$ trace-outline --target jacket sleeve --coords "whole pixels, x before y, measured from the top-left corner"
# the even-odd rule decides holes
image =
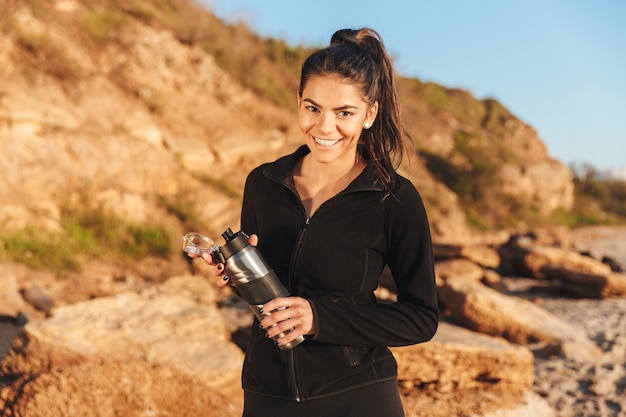
[[[248,234],[257,233],[258,228],[255,213],[255,194],[253,191],[255,187],[254,183],[255,179],[259,174],[259,168],[257,168],[248,175],[244,188],[244,192],[241,215],[241,230]]]
[[[434,335],[438,327],[439,313],[437,299],[431,238],[427,216],[422,200],[414,186],[404,179],[405,182],[396,195],[388,197],[394,200],[393,207],[387,219],[385,234],[387,241],[387,262],[397,287],[397,302],[353,305],[347,303],[310,300],[313,307],[316,320],[316,333],[313,338],[321,342],[352,346],[401,346],[420,343],[430,340]]]

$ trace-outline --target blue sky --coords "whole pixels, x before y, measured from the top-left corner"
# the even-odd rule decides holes
[[[257,34],[284,39],[294,45],[320,46],[327,44],[333,32],[339,28],[370,26],[381,34],[400,74],[467,90],[480,99],[491,97],[497,99],[519,118],[534,127],[552,157],[568,164],[588,163],[602,170],[626,165],[626,0],[482,0],[478,1],[456,0],[320,0],[310,1],[286,0],[202,0],[203,4],[226,22],[244,20]]]

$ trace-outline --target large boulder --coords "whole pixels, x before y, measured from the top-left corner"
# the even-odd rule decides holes
[[[545,279],[550,277],[544,267],[551,265],[556,265],[573,270],[585,273],[598,275],[603,274],[607,274],[611,272],[611,267],[595,259],[570,250],[558,247],[541,245],[528,237],[516,237],[499,249],[502,260],[502,268],[510,271],[514,271],[525,276],[541,279]]]
[[[202,278],[191,276],[174,277],[161,285],[148,288],[139,292],[128,292],[78,303],[53,309],[49,318],[27,322],[23,334],[17,338],[0,365],[0,375],[10,378],[32,375],[40,375],[62,368],[89,363],[135,362],[144,361],[153,365],[168,367],[174,372],[193,377],[203,382],[206,386],[218,388],[223,392],[236,398],[241,397],[239,378],[243,355],[240,349],[232,342],[222,316],[216,305],[215,288]]]
[[[552,264],[543,266],[542,271],[553,278],[561,281],[560,287],[567,293],[578,297],[599,298],[606,298],[616,296],[626,296],[626,274],[609,272],[610,273],[597,274],[580,272],[564,267]]]
[[[612,272],[611,266],[596,259],[561,247],[544,246],[527,237],[518,237],[500,248],[503,268],[537,279],[551,279],[559,282],[559,287],[563,292],[580,297],[603,298],[614,296],[626,296],[626,275]]]
[[[523,201],[529,201],[541,214],[548,214],[559,208],[570,211],[574,202],[574,187],[571,170],[564,164],[559,161],[545,157],[535,161],[531,161],[524,164],[518,164],[504,163],[501,168],[499,177],[494,180],[501,182],[502,192],[515,197]]]
[[[407,417],[420,416],[440,417],[458,415],[480,415],[496,410],[513,408],[523,403],[533,384],[533,354],[527,347],[511,344],[502,338],[483,335],[442,321],[435,337],[428,343],[392,349],[398,363],[399,387]]]
[[[572,358],[589,358],[600,354],[599,349],[580,329],[558,318],[531,301],[506,295],[475,281],[458,278],[448,278],[438,289],[439,299],[447,314],[460,323],[472,330],[491,335],[503,337],[512,342],[525,345],[530,344],[542,355],[561,355]]]
[[[467,259],[484,267],[497,268],[500,264],[500,256],[497,250],[486,245],[474,244],[464,244],[442,243],[435,241],[433,243],[434,258],[439,259]]]

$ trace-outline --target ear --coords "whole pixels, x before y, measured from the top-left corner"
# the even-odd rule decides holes
[[[370,126],[372,126],[377,116],[379,104],[377,100],[376,102],[375,102],[371,105],[367,111],[366,118],[364,122]]]

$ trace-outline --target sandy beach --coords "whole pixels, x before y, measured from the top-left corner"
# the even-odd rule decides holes
[[[543,296],[539,301],[544,308],[561,318],[577,326],[602,349],[603,355],[599,358],[591,358],[587,361],[581,362],[559,358],[535,359],[535,379],[533,391],[543,397],[554,408],[556,417],[617,417],[626,415],[626,298],[612,298],[603,300],[589,299],[574,299],[557,296]],[[599,259],[605,256],[611,257],[626,269],[626,227],[599,226],[580,229],[573,233],[574,247],[580,251],[585,251]]]

